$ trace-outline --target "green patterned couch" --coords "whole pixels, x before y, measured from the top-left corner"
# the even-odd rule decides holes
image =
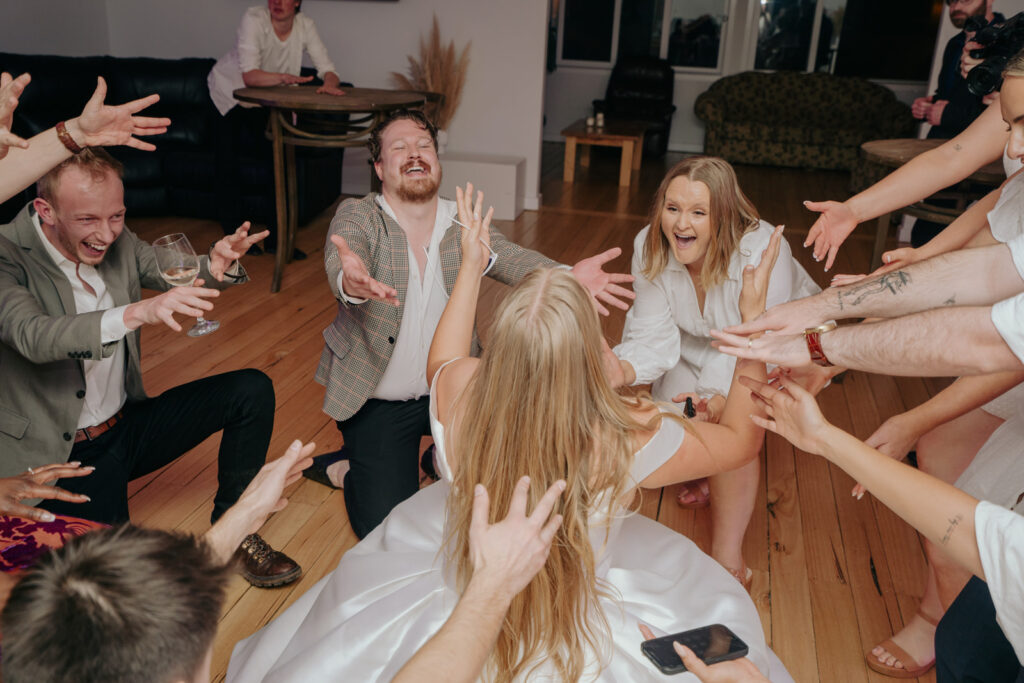
[[[807,168],[853,170],[857,166],[859,145],[868,140],[913,136],[915,125],[909,106],[899,101],[888,88],[860,78],[835,76],[823,73],[775,72],[749,72],[723,77],[696,99],[695,114],[706,123],[704,152],[737,163]]]

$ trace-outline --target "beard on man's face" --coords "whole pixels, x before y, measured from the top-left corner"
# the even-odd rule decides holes
[[[442,171],[439,167],[436,179],[431,174],[432,170],[429,163],[419,160],[415,162],[408,162],[402,169],[403,173],[398,185],[395,189],[396,196],[401,200],[412,203],[423,203],[431,200],[437,195],[441,182]],[[423,176],[412,178],[404,175],[405,171],[414,165],[423,166],[427,174]]]

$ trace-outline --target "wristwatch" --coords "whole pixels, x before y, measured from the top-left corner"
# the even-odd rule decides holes
[[[820,337],[821,334],[836,329],[837,325],[834,321],[811,328],[804,329],[805,340],[812,362],[823,367],[829,367],[833,366],[826,356],[821,346]]]

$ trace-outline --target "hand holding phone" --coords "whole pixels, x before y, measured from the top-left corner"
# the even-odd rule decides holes
[[[685,402],[684,409],[684,415],[689,418],[694,418],[696,415],[696,410],[693,402],[692,397],[687,397]]]
[[[721,624],[712,625],[644,641],[641,645],[642,651],[662,673],[673,674],[686,672],[687,668],[673,648],[673,642],[679,642],[691,650],[707,665],[745,657],[749,651],[748,646],[727,627]]]

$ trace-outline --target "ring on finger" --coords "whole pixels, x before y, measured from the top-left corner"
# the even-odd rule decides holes
[[[27,471],[28,471],[29,474],[34,475],[35,473],[34,469],[31,467],[29,467]]]
[[[749,338],[749,336],[747,342],[748,340],[747,347],[748,345],[748,350],[752,348],[752,338]]]

